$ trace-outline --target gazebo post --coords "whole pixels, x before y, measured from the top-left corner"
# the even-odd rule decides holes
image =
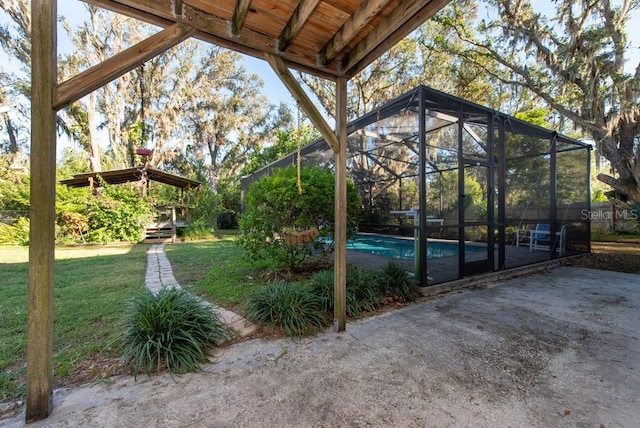
[[[52,374],[53,328],[54,275],[56,168],[56,111],[53,106],[53,89],[56,84],[57,31],[56,26],[57,0],[32,0],[32,101],[31,140],[30,229],[27,330],[27,380],[26,423],[47,418],[52,410]]]

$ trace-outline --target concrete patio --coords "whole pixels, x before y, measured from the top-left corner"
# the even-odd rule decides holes
[[[487,285],[485,289],[452,293],[430,298],[405,308],[347,324],[347,333],[326,332],[297,342],[283,339],[255,339],[217,351],[217,363],[206,366],[203,372],[174,378],[166,374],[149,377],[125,376],[78,389],[55,391],[53,412],[48,420],[29,425],[34,427],[99,426],[107,427],[142,426],[168,427],[181,426],[229,427],[258,426],[321,426],[548,427],[552,426],[635,427],[640,417],[640,275],[577,268],[561,267]],[[23,426],[24,414],[1,421],[0,425]]]

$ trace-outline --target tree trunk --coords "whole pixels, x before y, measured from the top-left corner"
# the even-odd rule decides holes
[[[92,172],[98,172],[102,170],[100,156],[101,158],[101,153],[98,138],[96,118],[96,95],[93,91],[89,96],[89,100],[87,104],[87,124],[89,132],[89,157],[90,167]]]

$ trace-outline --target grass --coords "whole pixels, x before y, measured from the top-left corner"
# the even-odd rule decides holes
[[[147,245],[82,245],[56,248],[55,320],[54,325],[54,379],[56,386],[67,385],[104,378],[120,369],[120,352],[114,339],[121,331],[120,321],[124,314],[124,303],[144,291],[144,275]],[[178,282],[219,305],[234,309],[239,307],[251,291],[264,285],[266,281],[262,273],[267,266],[256,267],[242,259],[242,250],[233,243],[233,234],[221,234],[212,240],[166,245],[165,250],[172,264]],[[0,246],[0,402],[23,397],[25,389],[28,247]],[[626,235],[616,240],[625,242],[593,242],[594,254],[584,257],[586,267],[640,273],[640,236]],[[103,362],[112,359],[112,372]]]
[[[171,263],[176,280],[182,285],[216,304],[232,309],[237,308],[254,288],[263,285],[266,281],[261,275],[261,270],[268,266],[256,266],[247,261],[243,260],[243,250],[233,242],[234,234],[220,234],[213,240],[209,241],[181,243],[165,246],[165,252]]]
[[[77,380],[88,381],[108,376],[113,373],[104,372],[104,364],[99,368],[90,362],[112,359],[120,353],[114,340],[120,332],[120,321],[124,312],[124,302],[143,291],[146,260],[146,246],[119,245],[62,247],[56,249],[56,270],[54,294],[54,382],[56,386],[70,384]],[[23,397],[25,392],[27,315],[28,247],[0,246],[0,327],[0,402]]]

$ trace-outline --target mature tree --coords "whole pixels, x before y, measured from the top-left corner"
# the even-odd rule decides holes
[[[251,174],[268,165],[297,150],[297,148],[310,143],[319,137],[319,132],[314,128],[306,124],[303,124],[295,128],[291,127],[284,129],[280,129],[275,132],[275,141],[271,144],[253,152],[249,157],[248,163],[241,173],[245,175]]]
[[[22,100],[30,94],[30,84],[27,80],[8,71],[3,71],[4,65],[0,64],[0,135],[0,153],[6,153],[11,155],[5,158],[14,166],[17,161],[21,167],[24,157],[20,155],[25,151],[25,139],[20,136],[27,134],[26,126],[28,113],[22,105]],[[17,59],[25,70],[30,66],[30,45],[28,37],[30,33],[30,15],[25,1],[9,0],[0,4],[0,9],[12,20],[13,25],[0,26],[0,45],[8,55]]]
[[[632,73],[625,69],[629,46],[626,27],[631,12],[640,6],[639,0],[565,1],[555,3],[555,16],[549,18],[539,11],[541,6],[552,6],[530,1],[485,0],[488,6],[497,12],[495,19],[483,20],[475,23],[458,20],[450,22],[465,45],[450,51],[473,63],[490,60],[500,65],[500,71],[486,69],[491,76],[505,83],[529,90],[561,115],[591,135],[596,142],[598,152],[610,162],[613,174],[599,174],[598,178],[611,186],[623,200],[640,201],[640,151],[637,144],[640,131],[640,63]]]
[[[22,63],[25,69],[30,68],[31,54],[31,45],[30,41],[31,29],[30,2],[23,0],[4,0],[0,4],[0,8],[8,15],[12,22],[11,25],[0,25],[0,44],[8,54],[12,55]]]

